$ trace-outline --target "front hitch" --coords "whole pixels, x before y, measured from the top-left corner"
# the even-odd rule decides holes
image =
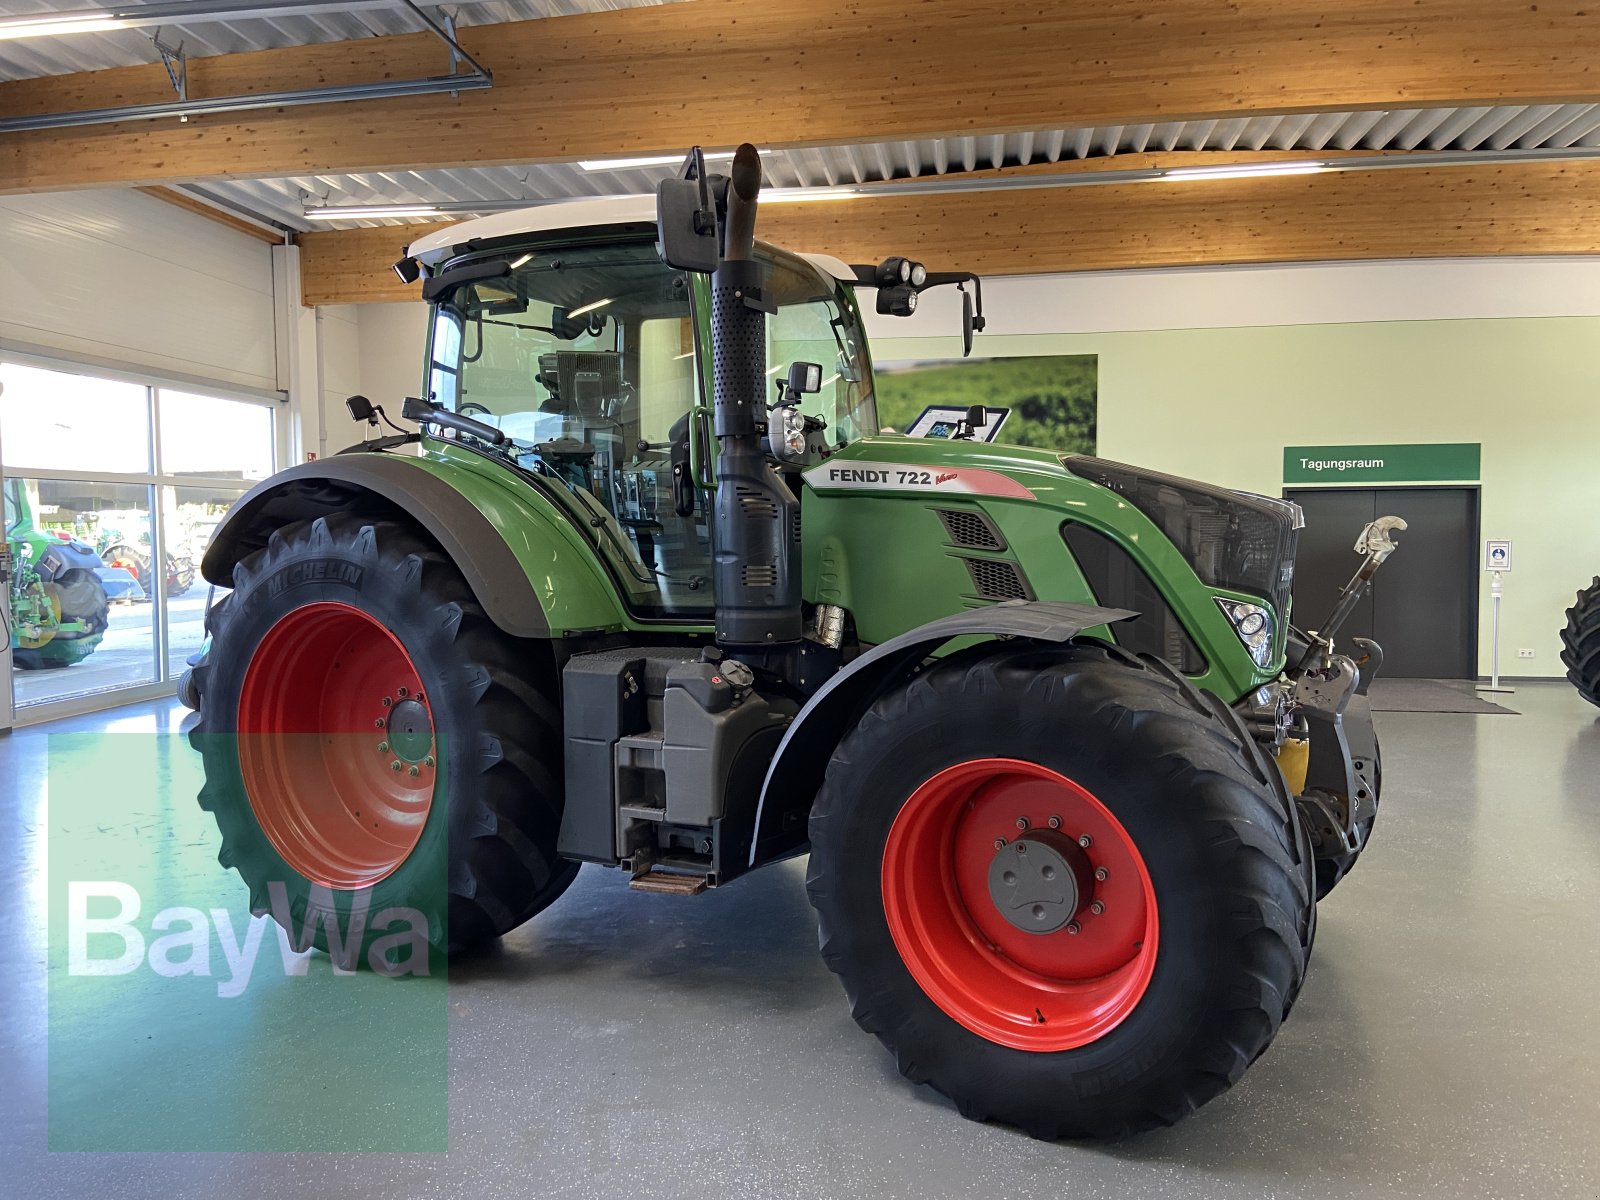
[[[1326,668],[1333,660],[1333,639],[1370,587],[1372,579],[1381,565],[1398,547],[1390,536],[1392,530],[1406,530],[1407,524],[1402,518],[1390,515],[1378,518],[1365,526],[1356,540],[1354,550],[1365,555],[1364,561],[1339,594],[1332,612],[1320,629],[1309,631],[1307,637],[1309,644],[1300,659],[1290,668],[1291,672],[1308,670],[1319,657]]]

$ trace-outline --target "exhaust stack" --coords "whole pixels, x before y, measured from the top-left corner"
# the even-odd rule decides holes
[[[762,296],[762,272],[752,253],[762,172],[759,154],[751,144],[740,145],[731,167],[720,259],[712,276],[713,430],[718,441],[716,509],[714,516],[714,575],[717,642],[727,648],[775,647],[799,643],[803,634],[798,563],[799,503],[784,479],[771,466],[761,445],[767,417],[766,316],[773,308]]]

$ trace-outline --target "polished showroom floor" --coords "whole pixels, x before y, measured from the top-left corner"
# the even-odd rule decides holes
[[[1179,1127],[1114,1146],[1050,1145],[962,1120],[939,1095],[903,1083],[876,1042],[857,1030],[818,955],[798,862],[692,900],[631,893],[616,874],[591,868],[552,910],[443,982],[327,978],[326,959],[301,980],[263,966],[242,994],[227,1000],[148,970],[108,979],[64,979],[59,945],[44,943],[79,843],[123,846],[167,904],[232,904],[237,880],[216,866],[214,837],[193,805],[190,752],[172,737],[187,714],[171,703],[136,707],[52,727],[137,735],[98,750],[93,771],[45,796],[46,728],[0,736],[0,1195],[20,1197],[557,1197],[1318,1197],[1595,1197],[1600,1186],[1600,715],[1563,684],[1520,685],[1510,715],[1383,714],[1385,806],[1369,856],[1323,907],[1314,964],[1292,1020],[1239,1086]],[[341,1145],[430,1144],[430,1112],[445,1152],[334,1154]],[[238,1152],[237,1147],[327,1146],[315,1153]]]

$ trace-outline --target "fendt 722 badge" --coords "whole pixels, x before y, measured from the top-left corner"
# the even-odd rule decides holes
[[[242,498],[215,533],[203,574],[226,594],[209,612],[210,650],[195,669],[207,807],[256,906],[327,943],[325,916],[402,906],[421,915],[439,955],[471,952],[550,906],[586,863],[615,869],[636,888],[688,897],[803,853],[823,951],[860,1025],[970,1117],[1008,1122],[1041,1137],[1114,1137],[1176,1120],[1231,1086],[1273,1039],[1300,991],[1315,928],[1315,903],[1358,861],[1378,811],[1380,764],[1364,690],[1382,657],[1370,642],[1345,655],[1332,641],[1347,603],[1315,634],[1291,625],[1290,594],[1301,514],[1296,505],[1102,460],[963,437],[987,418],[978,404],[950,438],[912,438],[880,430],[859,295],[892,317],[936,285],[963,289],[965,345],[983,325],[977,278],[896,258],[861,267],[756,241],[762,163],[746,145],[722,178],[695,151],[656,196],[556,204],[452,225],[421,238],[396,267],[431,306],[423,389],[402,410],[418,426],[276,474]],[[1385,526],[1365,532],[1352,597],[1393,547]],[[367,930],[347,949],[361,962],[380,930]],[[378,422],[370,400],[351,398],[352,414]]]

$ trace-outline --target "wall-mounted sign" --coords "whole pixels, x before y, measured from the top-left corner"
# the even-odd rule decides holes
[[[1291,446],[1284,449],[1283,482],[1294,484],[1316,483],[1335,484],[1374,482],[1474,482],[1480,478],[1481,445],[1477,443],[1439,443],[1431,444]]]
[[[1512,562],[1512,542],[1508,540],[1488,540],[1485,544],[1484,570],[1491,572],[1507,572],[1511,570]]]

